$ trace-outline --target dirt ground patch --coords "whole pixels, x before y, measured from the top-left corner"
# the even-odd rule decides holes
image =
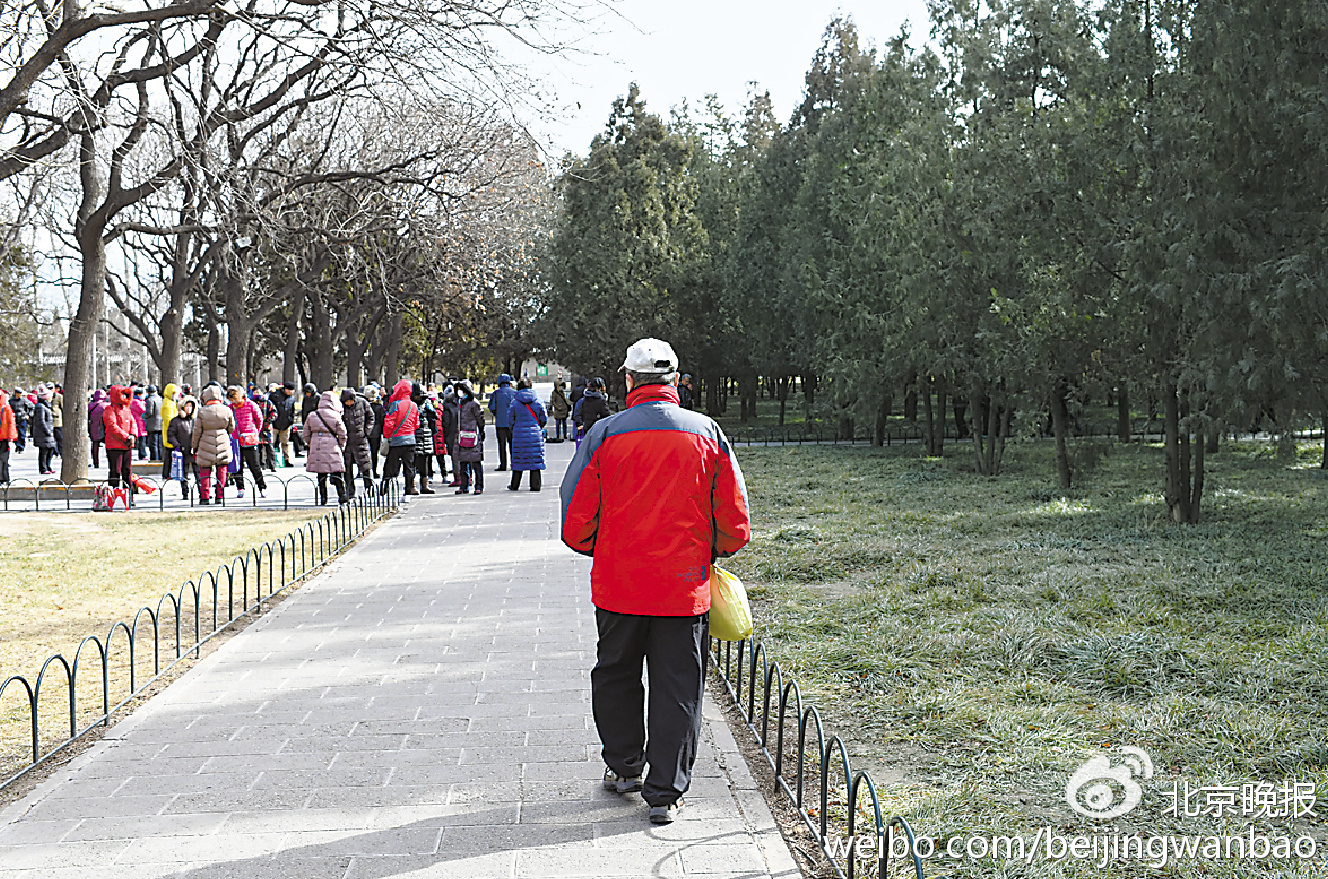
[[[218,511],[201,518],[198,514],[164,514],[145,517],[74,514],[10,513],[0,517],[0,583],[0,681],[19,674],[34,684],[47,658],[60,653],[71,665],[82,641],[90,635],[117,646],[110,665],[112,705],[128,695],[128,632],[120,627],[108,638],[118,620],[131,624],[143,607],[159,614],[163,648],[159,657],[152,654],[151,614],[140,617],[140,636],[133,650],[138,681],[151,677],[158,657],[163,665],[174,659],[175,611],[170,601],[160,603],[167,592],[179,594],[181,585],[234,560],[256,546],[282,537],[315,517],[308,512]],[[30,724],[25,691],[12,684],[0,699],[0,778],[9,776],[30,754]],[[40,739],[53,744],[68,734],[68,689],[57,661],[42,689]],[[101,712],[100,668],[87,675],[86,663],[101,664],[95,644],[83,649],[77,694],[80,729]],[[185,590],[180,615],[191,629],[193,612],[191,590]],[[207,593],[198,602],[209,632],[214,607]],[[221,621],[228,618],[224,586],[216,606]],[[182,640],[192,643],[192,632],[182,631]],[[235,611],[243,604],[237,588]]]

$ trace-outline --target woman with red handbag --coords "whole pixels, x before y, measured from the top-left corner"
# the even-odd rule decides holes
[[[469,381],[462,380],[456,387],[459,404],[458,417],[458,435],[455,459],[459,475],[460,485],[455,494],[459,495],[471,493],[470,485],[473,477],[476,495],[483,494],[483,450],[485,439],[485,421],[482,409],[476,399],[473,387]]]
[[[248,466],[258,490],[260,498],[265,497],[266,485],[258,455],[258,448],[263,421],[262,412],[254,401],[246,398],[244,389],[238,386],[232,386],[227,389],[227,397],[235,419],[235,427],[233,435],[238,442],[241,454],[239,470],[234,474],[234,480],[237,490],[237,497],[243,499],[245,494],[243,467]]]

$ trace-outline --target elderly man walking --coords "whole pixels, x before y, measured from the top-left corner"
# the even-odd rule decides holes
[[[628,391],[626,411],[597,422],[583,440],[562,483],[562,540],[573,550],[593,557],[591,584],[598,629],[597,663],[591,674],[593,714],[603,747],[604,787],[622,794],[639,790],[650,807],[650,822],[664,825],[674,820],[690,783],[699,737],[710,602],[709,574],[714,559],[735,553],[751,539],[747,495],[741,471],[723,431],[709,417],[680,408],[677,389],[678,359],[668,342],[645,338],[629,348],[623,366]],[[643,660],[649,673],[649,735],[644,724]]]

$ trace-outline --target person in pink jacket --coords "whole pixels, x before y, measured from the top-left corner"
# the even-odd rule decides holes
[[[245,396],[244,389],[238,386],[232,386],[227,389],[228,401],[235,417],[236,427],[233,435],[238,442],[240,453],[240,468],[234,475],[234,481],[237,488],[237,497],[243,498],[245,491],[243,471],[245,466],[249,468],[259,493],[260,498],[265,496],[266,485],[258,454],[258,448],[263,420],[261,411],[256,403]]]

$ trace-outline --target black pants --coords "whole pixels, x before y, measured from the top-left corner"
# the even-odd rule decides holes
[[[415,468],[419,477],[421,488],[425,484],[426,480],[432,479],[433,474],[432,469],[432,455],[426,454],[417,454],[415,461]]]
[[[0,440],[0,484],[8,484],[10,481],[9,456],[10,458],[10,441],[6,440]]]
[[[163,449],[162,440],[162,431],[150,431],[148,435],[148,447],[150,461],[162,460],[162,453]]]
[[[355,474],[357,466],[357,461],[354,450],[348,446],[343,453],[343,461],[346,489],[349,497],[354,498],[356,489],[355,484]],[[366,490],[370,484],[369,480],[372,475],[362,466],[358,466],[358,477],[365,480]]]
[[[53,427],[53,433],[56,445],[55,450],[56,456],[62,456],[63,450],[63,427]]]
[[[404,470],[406,492],[413,492],[415,483],[415,444],[399,446],[389,446],[388,453],[383,466],[382,476],[384,483],[397,477],[399,471]]]
[[[131,471],[132,449],[111,449],[107,448],[107,455],[109,472],[108,483],[111,487],[117,487],[121,485],[128,487],[132,486]]]
[[[499,465],[497,469],[504,470],[508,467],[509,454],[512,442],[512,428],[496,427],[495,430],[497,440],[499,459]]]
[[[182,458],[182,463],[180,483],[182,496],[183,499],[188,499],[190,494],[190,483],[191,477],[197,484],[199,480],[199,469],[189,456],[185,454]],[[168,468],[172,450],[167,449],[165,456],[168,460]],[[170,479],[169,468],[164,478]]]
[[[339,499],[339,504],[347,503],[346,484],[342,473],[318,473],[317,503],[324,506],[328,501],[328,484],[329,478],[335,488]]]
[[[378,475],[378,463],[381,438],[377,437],[370,437],[370,444],[371,475],[376,479]]]
[[[55,452],[55,448],[39,447],[38,452],[39,473],[45,473],[53,469],[53,459]]]
[[[708,616],[672,617],[637,616],[596,609],[598,633],[597,662],[591,674],[593,714],[603,747],[602,756],[609,768],[623,777],[639,776],[648,762],[649,771],[644,781],[643,798],[652,806],[666,805],[679,799],[689,788],[699,740]],[[649,736],[647,740],[644,718],[643,659],[649,673]]]
[[[102,441],[93,440],[91,443],[91,460],[93,468],[101,466],[99,460],[100,458],[99,451],[103,444]],[[18,451],[22,451],[21,447]]]
[[[244,467],[248,466],[257,487],[260,491],[266,491],[265,481],[259,461],[258,452],[259,446],[240,446],[241,464],[240,469],[231,478],[238,490],[244,490],[245,486],[243,473]]]
[[[471,488],[472,474],[475,489],[480,490],[484,489],[483,466],[482,462],[459,462],[457,465],[460,488],[467,491]]]
[[[530,487],[532,491],[540,491],[542,486],[542,470],[530,470]],[[512,489],[519,489],[522,479],[522,474],[526,471],[517,470],[513,470],[510,485]]]

